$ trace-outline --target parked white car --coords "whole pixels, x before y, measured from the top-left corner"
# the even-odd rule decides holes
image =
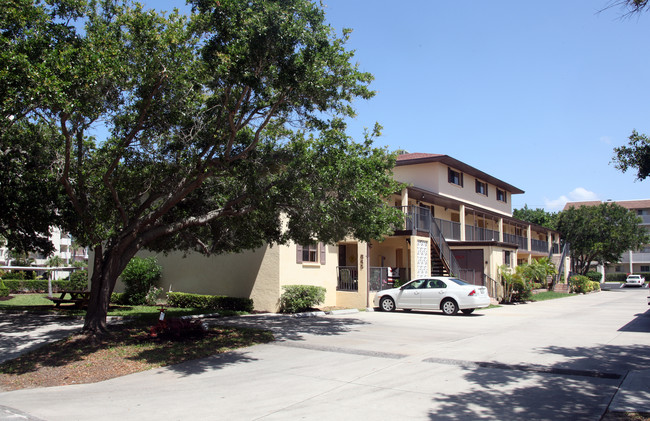
[[[441,310],[448,315],[455,315],[459,310],[465,314],[471,314],[475,309],[488,307],[491,303],[486,287],[469,284],[461,280],[451,277],[419,278],[413,280],[398,288],[383,290],[376,293],[373,302],[375,307],[379,307],[380,311],[392,311],[396,309]]]
[[[645,278],[640,275],[631,274],[627,276],[625,284],[626,286],[629,285],[643,286],[645,282]]]

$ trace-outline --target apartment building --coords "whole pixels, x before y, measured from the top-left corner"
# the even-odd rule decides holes
[[[386,200],[403,211],[404,222],[381,241],[361,242],[353,238],[343,239],[336,244],[291,244],[262,248],[242,253],[207,257],[196,254],[185,255],[181,253],[156,256],[163,269],[162,287],[167,290],[205,294],[219,294],[253,298],[256,310],[276,311],[283,286],[295,284],[324,286],[327,291],[324,305],[362,308],[370,305],[375,291],[415,278],[436,275],[454,275],[475,284],[488,286],[491,297],[500,297],[501,292],[498,280],[498,267],[504,264],[511,267],[543,257],[553,257],[559,265],[560,233],[512,217],[512,196],[524,191],[447,155],[415,153],[398,156],[394,177],[407,186]],[[154,253],[140,253],[144,256]]]

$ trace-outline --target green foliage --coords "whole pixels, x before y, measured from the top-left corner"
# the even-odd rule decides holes
[[[650,175],[650,139],[645,135],[633,131],[632,135],[629,138],[629,146],[623,146],[614,148],[614,156],[612,161],[617,169],[625,173],[629,169],[635,169],[637,172],[637,180],[642,181]]]
[[[110,299],[110,303],[112,304],[121,305],[127,305],[128,303],[126,299],[126,297],[124,293],[117,293],[113,292],[111,295]]]
[[[543,208],[529,209],[526,203],[522,209],[513,209],[513,217],[518,219],[532,223],[547,228],[554,230],[556,229],[557,223],[558,213],[546,212]]]
[[[371,144],[379,129],[378,125],[359,143],[347,137],[345,119],[354,115],[353,100],[372,98],[371,75],[358,69],[352,52],[346,48],[349,30],[338,36],[326,22],[322,6],[310,0],[190,1],[193,10],[189,16],[151,11],[129,1],[107,2],[41,2],[26,0],[7,8],[0,47],[4,72],[0,72],[0,122],[4,144],[15,145],[24,142],[26,150],[40,152],[37,178],[54,181],[42,195],[46,210],[56,209],[62,225],[83,246],[91,246],[98,258],[93,287],[108,292],[128,262],[142,247],[154,250],[193,250],[207,254],[247,250],[266,244],[313,241],[334,242],[350,234],[363,241],[380,238],[400,221],[399,211],[386,205],[384,199],[401,188],[391,177],[395,156]],[[86,329],[101,329],[109,298],[101,296],[99,308],[89,308]],[[12,169],[16,181],[29,174],[27,163]],[[15,197],[31,188],[29,183],[11,189]],[[67,200],[50,206],[63,188]],[[92,128],[101,123],[108,128],[100,134]],[[51,214],[39,219],[51,223]]]
[[[2,279],[0,279],[0,297],[5,297],[9,295],[10,291],[10,289],[9,288],[5,286]]]
[[[318,286],[302,285],[289,285],[283,287],[284,291],[280,298],[280,306],[279,311],[282,313],[295,313],[310,310],[325,301],[326,288]]]
[[[5,286],[9,288],[11,293],[40,292],[48,291],[48,280],[35,280],[13,279],[2,278]],[[52,280],[51,283],[54,291],[70,289],[70,284],[68,280]]]
[[[501,281],[504,291],[504,297],[502,302],[507,303],[529,300],[532,295],[532,291],[534,284],[532,280],[527,279],[525,273],[527,265],[516,266],[514,272],[508,265],[501,265],[499,268],[499,273],[501,276]]]
[[[167,302],[170,307],[185,308],[197,308],[215,311],[223,310],[236,311],[252,312],[254,308],[253,300],[249,298],[244,298],[221,296],[204,295],[175,292],[169,292],[167,298]]]
[[[590,270],[591,271],[587,272],[585,276],[588,277],[591,281],[600,283],[600,282],[602,279],[602,275],[601,273],[596,271]]]
[[[121,279],[125,286],[125,298],[128,303],[134,305],[145,304],[147,300],[147,296],[151,288],[155,286],[162,276],[162,268],[157,262],[155,257],[142,258],[134,257],[127,265],[121,275]]]
[[[569,284],[573,292],[578,293],[586,293],[600,290],[600,283],[592,281],[586,276],[580,275],[576,275],[569,278]]]
[[[70,288],[74,290],[86,290],[88,287],[88,270],[79,270],[71,273],[69,277]]]
[[[570,243],[571,257],[573,271],[585,275],[593,261],[602,264],[619,261],[623,252],[627,250],[640,248],[639,246],[650,242],[650,236],[647,230],[640,226],[641,219],[632,212],[615,203],[603,203],[596,206],[582,206],[578,208],[572,207],[560,213],[558,220],[558,229],[561,233],[564,241]]]

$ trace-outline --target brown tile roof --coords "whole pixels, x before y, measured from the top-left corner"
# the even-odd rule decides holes
[[[625,208],[630,209],[643,209],[650,208],[650,199],[642,199],[640,200],[632,200],[614,201],[608,200],[607,202],[615,203]],[[583,202],[567,202],[563,210],[566,210],[571,207],[590,206],[595,206],[605,202],[599,201],[585,201]]]

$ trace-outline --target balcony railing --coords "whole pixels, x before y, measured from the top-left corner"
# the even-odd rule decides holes
[[[633,263],[650,263],[650,252],[632,252],[631,255]],[[621,257],[620,263],[630,263],[630,253],[625,251]]]
[[[358,291],[358,271],[356,266],[341,266],[337,267],[338,275],[337,290],[342,291]]]
[[[549,242],[540,240],[532,239],[531,242],[531,247],[533,251],[548,253],[549,249],[548,248],[548,243]]]

